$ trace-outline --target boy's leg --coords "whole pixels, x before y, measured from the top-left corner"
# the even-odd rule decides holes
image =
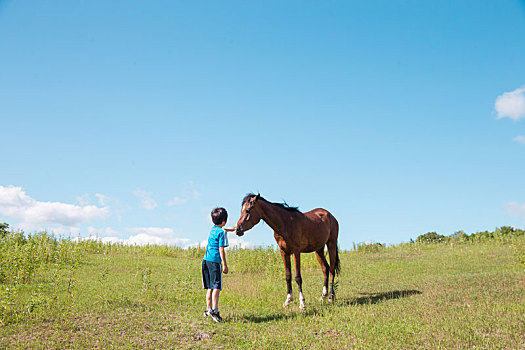
[[[216,322],[222,322],[223,320],[220,315],[219,312],[218,307],[219,301],[220,289],[213,289],[212,294],[212,303],[213,307],[211,312],[210,315],[212,319]]]
[[[206,295],[206,300],[207,308],[208,310],[212,308],[212,289],[208,289]]]
[[[206,289],[206,303],[207,307],[205,313],[204,311],[204,316],[207,317],[211,311],[212,297],[212,289],[210,289],[210,272],[208,268],[207,263],[204,259],[202,265],[202,279],[203,289]]]
[[[220,292],[222,290],[218,289],[213,289],[212,294],[212,308],[215,310],[219,309],[218,308]]]

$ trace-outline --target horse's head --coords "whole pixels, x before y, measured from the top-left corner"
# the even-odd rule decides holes
[[[258,223],[261,219],[261,210],[258,204],[258,200],[260,199],[260,195],[249,194],[244,198],[241,211],[241,214],[236,226],[236,234],[239,236],[243,236],[245,231],[249,230]]]

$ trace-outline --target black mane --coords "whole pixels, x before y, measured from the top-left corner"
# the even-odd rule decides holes
[[[301,212],[298,207],[294,207],[290,206],[285,202],[281,203],[276,203],[270,202],[265,199],[261,196],[260,195],[259,199],[280,207],[280,208],[285,209],[285,210],[294,212],[301,213]],[[252,198],[255,197],[256,197],[256,195],[252,193],[248,193],[243,199],[242,204],[243,205]]]

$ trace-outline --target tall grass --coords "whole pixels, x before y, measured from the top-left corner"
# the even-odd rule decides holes
[[[60,240],[44,232],[33,235],[24,236],[22,232],[16,232],[10,231],[0,238],[0,283],[10,285],[30,282],[41,267],[51,264],[75,264],[79,262],[84,252],[81,246],[69,240],[62,239]]]
[[[514,243],[514,245],[515,253],[517,257],[519,262],[525,267],[525,239],[520,239],[522,240],[517,239]]]
[[[50,307],[58,294],[58,286],[62,280],[67,280],[67,292],[70,297],[75,286],[74,272],[79,268],[84,252],[81,246],[70,240],[58,239],[44,232],[32,235],[24,236],[23,232],[8,231],[4,223],[0,236],[0,324],[18,321],[31,314],[36,310],[37,306],[45,304]],[[32,293],[24,306],[20,302],[19,293],[24,287],[33,281],[39,272],[52,267],[54,283],[48,288],[44,288],[42,284]]]

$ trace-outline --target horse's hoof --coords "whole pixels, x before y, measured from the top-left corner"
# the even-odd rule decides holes
[[[328,301],[331,303],[335,301],[335,295],[331,295],[330,297],[329,295]]]
[[[328,295],[326,294],[322,294],[320,298],[320,301],[323,301],[327,299],[328,297]]]
[[[306,311],[306,305],[302,304],[299,306],[299,309],[304,311],[305,309]]]
[[[290,305],[293,301],[293,299],[291,300],[286,300],[283,305],[283,308],[285,308]]]

